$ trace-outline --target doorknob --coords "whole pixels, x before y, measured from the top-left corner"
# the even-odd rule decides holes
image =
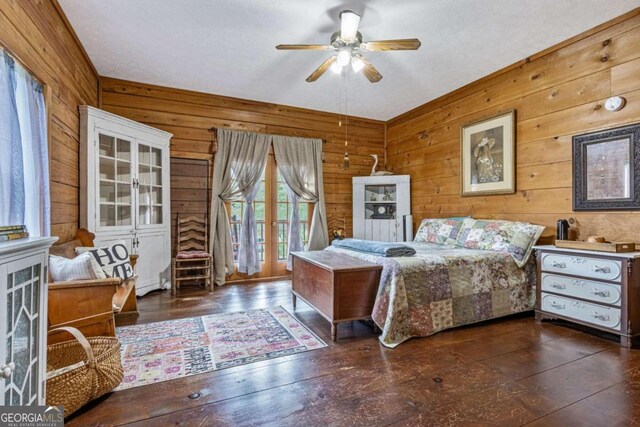
[[[272,222],[272,225],[273,227],[277,227],[278,224],[277,221],[273,221],[275,222]]]

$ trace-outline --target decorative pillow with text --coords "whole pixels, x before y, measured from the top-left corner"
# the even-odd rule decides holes
[[[133,269],[130,262],[129,252],[125,240],[120,240],[109,246],[101,247],[79,247],[75,249],[77,254],[87,253],[91,254],[104,271],[108,277],[118,277],[124,280],[133,277]]]

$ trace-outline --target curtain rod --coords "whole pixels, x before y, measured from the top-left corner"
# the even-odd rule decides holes
[[[219,128],[214,127],[210,127],[212,128],[207,129],[208,131],[209,132],[214,133]],[[327,143],[328,142],[327,139],[322,138],[321,140],[323,144]]]

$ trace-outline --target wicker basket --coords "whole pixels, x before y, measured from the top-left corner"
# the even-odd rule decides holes
[[[77,329],[70,327],[59,327],[48,332],[65,331],[74,336],[75,340],[52,344],[47,347],[47,373],[81,363],[79,366],[48,379],[46,383],[46,405],[64,405],[64,417],[68,416],[90,401],[107,393],[120,384],[123,378],[123,369],[120,356],[120,343],[116,337],[91,337],[87,338]]]

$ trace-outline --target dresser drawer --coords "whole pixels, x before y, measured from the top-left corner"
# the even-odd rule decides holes
[[[621,310],[617,308],[613,308],[590,303],[582,302],[559,296],[547,294],[543,292],[541,300],[541,309],[544,311],[557,314],[561,316],[585,322],[591,324],[619,331],[621,328]]]
[[[621,289],[619,285],[608,284],[589,280],[572,278],[548,273],[542,273],[541,284],[542,291],[547,291],[564,295],[577,297],[600,303],[603,303],[617,306],[621,306]]]
[[[576,255],[577,256],[551,253],[543,253],[542,258],[542,272],[552,272],[568,274],[603,280],[615,281],[620,282],[622,275],[622,270],[621,261],[617,260],[594,258]]]

